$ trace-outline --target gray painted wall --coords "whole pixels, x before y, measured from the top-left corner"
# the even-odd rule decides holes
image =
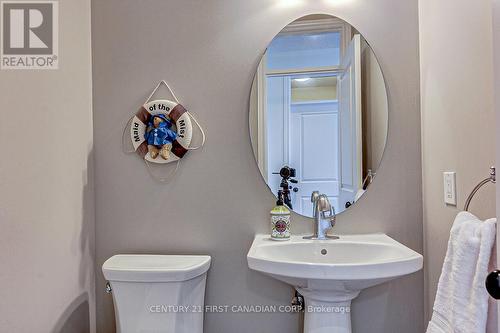
[[[117,253],[204,253],[212,255],[213,263],[208,278],[206,304],[289,304],[292,288],[247,269],[245,256],[255,233],[268,231],[268,213],[275,201],[261,177],[253,156],[248,132],[248,108],[251,83],[259,60],[270,40],[288,23],[303,15],[324,12],[339,16],[353,24],[371,43],[379,59],[388,83],[390,114],[388,145],[378,176],[369,192],[355,207],[339,217],[336,232],[344,233],[384,232],[422,253],[422,228],[417,1],[383,0],[335,0],[313,1],[258,0],[248,1],[220,0],[205,1],[187,0],[169,1],[93,0],[92,16],[94,69],[94,128],[96,148],[97,290],[98,332],[114,332],[114,319],[111,297],[102,292],[105,284],[99,269],[105,259]],[[145,170],[144,163],[135,155],[121,153],[122,128],[161,78],[168,80],[185,106],[195,113],[206,129],[208,140],[205,149],[187,155],[175,179],[167,185],[156,184]],[[419,333],[423,331],[423,275],[419,273],[366,291],[353,303],[353,332],[392,332]],[[283,314],[226,314],[206,315],[205,333],[299,332],[299,316]],[[293,215],[293,232],[306,232],[312,229],[312,221]]]
[[[464,203],[472,188],[489,174],[489,167],[495,163],[495,115],[493,107],[493,78],[492,13],[490,1],[480,1],[472,5],[468,0],[419,0],[420,17],[421,83],[422,136],[424,224],[425,254],[427,259],[425,265],[426,319],[430,319],[442,265],[446,252],[450,229],[457,213],[463,209]],[[495,186],[488,185],[477,194],[469,209],[483,219],[495,216]],[[458,207],[444,205],[443,171],[456,171]],[[467,17],[467,24],[463,24],[463,17]]]
[[[95,332],[95,313],[94,238],[95,230],[92,161],[92,117],[90,0],[65,0],[59,2],[59,70],[0,70],[0,140],[3,144],[0,170],[0,332],[31,333],[35,332],[58,333],[84,333]]]
[[[493,44],[493,55],[494,77],[494,86],[493,84],[494,91],[500,91],[500,0],[492,0],[492,20],[493,30],[492,34]],[[496,144],[496,161],[500,161],[500,94],[494,94],[494,110],[496,118],[495,130],[496,136],[495,140]],[[498,221],[500,210],[500,186],[496,186],[496,215]],[[497,263],[496,268],[500,267],[500,246],[497,245]],[[500,315],[500,307],[496,303],[497,311],[497,322]],[[497,228],[497,240],[500,239],[500,228]],[[498,168],[498,162],[496,164]]]

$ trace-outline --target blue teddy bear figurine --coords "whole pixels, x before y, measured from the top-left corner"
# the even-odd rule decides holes
[[[177,138],[177,133],[171,129],[172,125],[173,125],[170,119],[166,115],[162,114],[158,114],[150,117],[147,129],[145,133],[145,139],[148,144],[148,151],[152,159],[156,159],[159,154],[164,160],[168,160],[172,146],[173,141]]]

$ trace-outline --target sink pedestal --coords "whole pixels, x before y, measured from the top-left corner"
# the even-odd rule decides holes
[[[304,326],[304,333],[351,333],[351,300],[358,296],[359,292],[339,292],[312,290],[297,288],[298,292],[303,295],[305,303]]]

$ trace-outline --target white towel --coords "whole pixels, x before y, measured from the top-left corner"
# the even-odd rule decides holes
[[[427,333],[485,333],[488,314],[488,296],[485,286],[485,280],[488,273],[488,265],[495,240],[496,228],[496,219],[490,219],[483,222],[473,215],[467,212],[462,212],[457,215],[450,233],[447,251],[439,281],[432,317],[427,329]]]

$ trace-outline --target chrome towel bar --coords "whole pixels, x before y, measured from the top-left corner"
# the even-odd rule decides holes
[[[476,186],[469,195],[465,203],[464,210],[465,211],[469,211],[469,207],[472,199],[479,189],[483,186],[491,182],[492,183],[496,183],[496,169],[493,165],[490,169],[490,173],[489,177],[483,180],[477,185]]]

